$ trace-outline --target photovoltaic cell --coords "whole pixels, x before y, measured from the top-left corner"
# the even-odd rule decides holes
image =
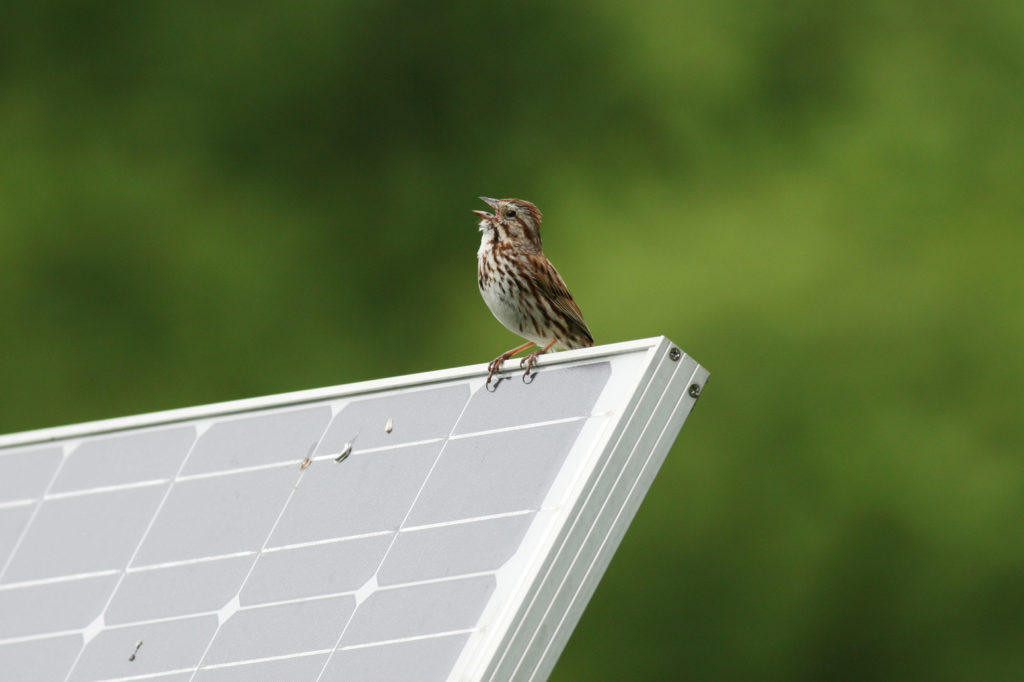
[[[365,682],[545,679],[695,400],[708,375],[704,369],[662,337],[545,356],[527,383],[513,362],[488,389],[482,365],[0,437],[0,671],[8,679],[204,681],[273,679]]]

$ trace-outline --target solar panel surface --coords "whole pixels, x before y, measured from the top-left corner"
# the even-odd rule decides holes
[[[708,374],[663,337],[545,356],[528,385],[513,371],[487,391],[482,365],[12,435],[0,436],[0,668],[10,680],[357,680],[364,681],[545,680]]]

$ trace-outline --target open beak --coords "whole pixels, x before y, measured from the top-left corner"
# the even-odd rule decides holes
[[[478,198],[488,204],[491,208],[496,210],[497,206],[498,200],[493,198],[482,196]],[[488,212],[484,211],[474,210],[473,212],[485,219],[493,219],[494,215]]]

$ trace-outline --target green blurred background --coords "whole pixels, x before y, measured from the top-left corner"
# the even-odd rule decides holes
[[[0,21],[0,433],[484,362],[516,342],[489,314],[475,288],[478,194],[534,200],[546,214],[546,250],[570,284],[599,343],[666,334],[714,373],[708,386],[556,669],[551,680],[1018,680],[1024,667],[1024,394],[1024,274],[1024,4],[1004,2],[610,1],[200,3],[57,0],[3,4]]]

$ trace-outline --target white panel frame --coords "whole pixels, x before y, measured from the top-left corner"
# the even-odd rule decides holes
[[[570,497],[575,503],[558,511],[557,533],[547,541],[541,560],[526,574],[523,589],[507,611],[506,621],[494,624],[492,631],[500,634],[500,641],[492,642],[485,653],[467,661],[473,642],[468,643],[464,655],[453,670],[448,682],[546,681],[676,437],[710,374],[663,336],[648,340],[642,369],[628,401],[612,417],[613,426],[587,454],[591,458],[587,474],[578,481]]]

